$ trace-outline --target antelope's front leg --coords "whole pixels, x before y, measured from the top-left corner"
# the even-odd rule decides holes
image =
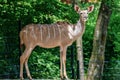
[[[63,50],[63,57],[62,55],[63,59],[62,57],[63,65],[63,71],[64,73],[63,74],[65,78],[65,79],[69,79],[68,78],[66,71],[66,53],[67,47],[64,47]]]
[[[62,59],[63,61],[62,57],[63,59],[63,52],[60,48],[60,76],[62,80],[63,78],[63,64],[62,66],[63,62]]]
[[[68,79],[66,71],[66,53],[67,47],[63,46],[65,47],[62,46],[60,50],[60,65],[61,63],[60,69],[61,67],[60,76],[61,74],[61,79],[65,79],[63,78]]]

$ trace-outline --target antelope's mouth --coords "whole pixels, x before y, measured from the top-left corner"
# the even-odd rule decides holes
[[[84,16],[83,21],[87,21],[88,19],[89,18],[85,17]]]

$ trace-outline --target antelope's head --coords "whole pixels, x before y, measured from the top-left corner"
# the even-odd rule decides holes
[[[79,6],[77,5],[75,5],[74,8],[76,12],[80,15],[80,19],[84,22],[86,22],[88,18],[88,14],[92,12],[94,9],[94,5],[91,5],[91,6],[86,9],[88,10],[80,10]]]

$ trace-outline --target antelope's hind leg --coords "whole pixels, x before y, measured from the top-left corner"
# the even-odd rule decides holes
[[[34,48],[29,47],[31,48],[26,48],[22,55],[20,57],[20,79],[23,80],[24,79],[23,76],[23,67],[25,63],[25,66],[28,78],[31,80],[32,80],[32,78],[30,74],[27,62],[28,62],[28,59],[33,49]]]
[[[32,77],[31,77],[28,65],[28,61],[29,55],[28,57],[25,61],[25,66],[28,78],[31,80],[32,80]]]

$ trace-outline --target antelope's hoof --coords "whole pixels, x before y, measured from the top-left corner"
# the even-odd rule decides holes
[[[65,76],[60,79],[62,80],[69,80],[67,76]]]
[[[28,80],[33,80],[31,76],[27,77],[30,79]]]
[[[60,80],[63,80],[63,76],[60,76]]]
[[[34,80],[31,78],[29,78],[29,80]]]
[[[24,78],[22,77],[20,77],[20,80],[24,80]]]
[[[65,76],[65,79],[68,80],[68,78],[69,77]]]

